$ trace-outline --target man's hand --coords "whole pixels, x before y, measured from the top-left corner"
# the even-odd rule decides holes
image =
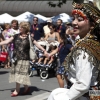
[[[44,41],[44,38],[42,36],[40,40],[43,41]]]

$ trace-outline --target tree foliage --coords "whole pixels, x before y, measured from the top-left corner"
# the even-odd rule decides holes
[[[68,0],[55,0],[59,2],[55,3],[52,1],[50,1],[48,2],[49,6],[54,7],[58,7],[56,6],[61,7],[64,3],[65,5]],[[84,0],[70,0],[73,1],[80,3],[84,2]]]
[[[66,4],[67,0],[56,0],[59,2],[55,3],[51,1],[47,3],[50,5],[48,6],[52,7],[56,7],[56,6],[60,7],[64,4]]]

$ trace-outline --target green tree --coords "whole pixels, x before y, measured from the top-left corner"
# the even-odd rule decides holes
[[[55,7],[57,6],[60,7],[64,4],[66,4],[67,0],[55,0],[59,2],[55,3],[51,1],[47,3],[50,5],[48,6]]]
[[[55,3],[52,1],[50,1],[48,2],[49,6],[54,7],[59,6],[57,7],[61,7],[64,3],[65,5],[68,0],[54,0],[59,2]],[[84,2],[84,0],[70,0],[73,1],[80,3]]]

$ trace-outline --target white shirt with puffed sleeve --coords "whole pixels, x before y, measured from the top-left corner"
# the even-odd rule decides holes
[[[87,98],[81,96],[83,95],[89,91],[90,87],[91,86],[95,86],[97,83],[96,78],[97,80],[98,72],[98,68],[97,70],[98,64],[92,64],[94,63],[94,59],[86,52],[82,50],[79,50],[79,53],[81,53],[77,56],[72,56],[73,61],[74,62],[69,64],[69,69],[68,80],[73,83],[73,84],[70,89],[60,88],[53,90],[48,99],[49,100],[87,100]]]

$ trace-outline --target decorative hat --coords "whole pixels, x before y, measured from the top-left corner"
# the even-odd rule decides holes
[[[77,15],[84,17],[82,18],[87,19],[88,17],[92,17],[91,18],[96,24],[100,24],[100,10],[95,6],[91,3],[81,3],[81,4],[73,2],[73,8],[75,9],[72,10],[72,14],[79,14]]]

